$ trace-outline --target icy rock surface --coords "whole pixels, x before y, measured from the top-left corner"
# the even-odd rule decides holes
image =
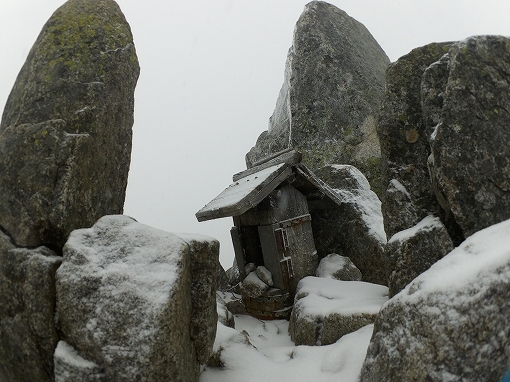
[[[362,277],[361,273],[348,257],[341,256],[336,254],[330,254],[321,260],[317,269],[316,276],[318,277],[329,278],[344,281],[360,281]]]
[[[385,266],[384,247],[386,243],[386,237],[381,209],[381,203],[376,194],[372,191],[369,183],[363,174],[355,167],[348,165],[329,165],[318,170],[314,173],[335,191],[343,204],[335,208],[325,209],[314,209],[310,206],[312,218],[312,226],[315,242],[319,257],[324,257],[332,252],[342,256],[349,257],[361,272],[363,281],[387,285]]]
[[[343,281],[308,276],[299,282],[289,326],[289,330],[292,340],[298,345],[327,345],[335,342],[344,335],[351,333],[366,325],[373,323],[381,307],[388,299],[388,288],[380,285],[357,281]]]
[[[55,302],[55,273],[62,260],[56,253],[45,247],[39,247],[34,249],[18,248],[13,244],[9,237],[0,231],[0,381],[18,382],[31,381],[50,382],[53,377],[53,353],[58,341],[58,335],[56,331],[54,322]]]
[[[256,161],[291,146],[303,153],[303,163],[312,170],[333,163],[347,163],[356,165],[372,180],[378,180],[377,164],[380,158],[379,144],[375,130],[375,114],[384,93],[384,78],[386,67],[390,62],[383,50],[364,26],[336,7],[323,1],[313,1],[306,5],[295,27],[292,46],[289,51],[286,64],[284,82],[280,91],[274,112],[269,121],[268,129],[259,136],[256,144],[246,156],[247,167],[252,167]]]
[[[419,381],[423,380],[438,381],[501,381],[510,363],[510,326],[507,321],[510,316],[510,300],[508,296],[510,289],[510,219],[476,233],[418,277],[402,291],[384,305],[376,321],[373,335],[362,370],[360,381]]]
[[[442,258],[454,248],[452,241],[445,227],[438,217],[428,216],[415,226],[394,235],[389,241],[385,249],[385,253],[387,257],[388,275],[388,285],[391,298],[399,292],[416,277],[428,269],[434,263]]]
[[[181,237],[140,224],[127,216],[103,216],[92,228],[73,231],[63,250],[63,262],[57,273],[57,310],[58,324],[63,335],[82,357],[96,364],[104,370],[106,380],[121,380],[126,381],[149,380],[193,381],[198,379],[200,360],[207,360],[211,354],[217,319],[215,287],[219,250],[218,242],[211,238],[185,235]],[[199,280],[193,274],[194,267],[203,268],[197,273]],[[197,299],[202,302],[196,307]]]
[[[27,57],[7,101],[0,126],[0,226],[9,233],[17,245],[33,247],[43,245],[61,249],[72,230],[90,226],[103,215],[122,213],[130,163],[135,87],[140,72],[130,27],[116,2],[112,0],[70,0],[56,10],[43,28]]]

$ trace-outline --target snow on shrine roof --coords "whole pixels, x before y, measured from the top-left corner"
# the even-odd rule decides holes
[[[292,167],[285,163],[281,163],[267,168],[255,173],[239,179],[228,187],[220,194],[195,214],[199,222],[224,217],[240,215],[254,207],[272,192],[275,188],[292,175]]]

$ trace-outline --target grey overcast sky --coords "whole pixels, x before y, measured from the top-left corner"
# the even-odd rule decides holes
[[[266,129],[282,83],[287,50],[291,45],[294,26],[307,0],[117,0],[131,26],[141,67],[135,102],[135,120],[132,159],[124,213],[144,223],[167,231],[197,233],[215,237],[221,241],[221,260],[225,268],[232,264],[233,252],[229,232],[232,223],[229,218],[201,223],[196,222],[194,214],[231,183],[231,176],[245,168],[244,155],[254,144],[259,134]],[[476,34],[497,34],[510,36],[510,0],[331,0],[334,4],[365,25],[393,61],[417,47],[436,41],[460,40]],[[64,0],[0,0],[0,50],[2,54],[0,78],[0,104],[3,108],[19,70],[43,25]]]

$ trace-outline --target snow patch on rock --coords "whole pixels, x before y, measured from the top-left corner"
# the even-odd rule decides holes
[[[316,316],[325,316],[332,313],[337,313],[345,315],[358,313],[377,314],[382,306],[388,299],[388,288],[381,285],[358,281],[343,281],[309,276],[301,280],[298,285],[295,304],[304,307],[308,314]]]
[[[439,218],[429,215],[423,219],[416,225],[408,229],[399,232],[392,236],[388,242],[388,244],[397,241],[403,241],[409,238],[414,236],[421,231],[425,232],[430,231],[434,229],[441,229],[443,226]]]
[[[375,237],[382,245],[386,244],[387,240],[386,234],[384,229],[383,218],[381,210],[381,202],[375,193],[371,189],[369,182],[359,170],[353,166],[349,165],[341,165],[335,164],[330,166],[337,170],[348,171],[353,180],[357,183],[357,187],[350,190],[340,189],[333,189],[344,203],[350,203],[356,205],[360,212],[362,218],[369,230],[369,233]]]
[[[348,257],[337,255],[339,254],[329,254],[321,260],[317,269],[316,274],[317,277],[320,277],[333,279],[347,281],[360,281],[362,276],[361,272],[359,270],[352,262]]]
[[[429,270],[418,277],[396,297],[405,300],[416,300],[430,293],[434,292],[458,290],[462,291],[482,274],[487,275],[495,281],[505,276],[497,270],[506,266],[510,260],[510,219],[478,232],[469,237],[458,247],[432,266]]]

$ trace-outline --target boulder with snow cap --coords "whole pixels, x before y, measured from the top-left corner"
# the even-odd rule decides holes
[[[387,282],[385,268],[384,245],[386,244],[386,237],[381,209],[381,203],[376,194],[372,191],[369,183],[360,171],[351,165],[330,165],[322,168],[315,172],[317,176],[331,187],[342,202],[341,206],[324,210],[314,210],[311,206],[312,225],[316,247],[320,257],[333,253],[349,258],[361,272],[363,281],[386,285]]]
[[[269,289],[269,285],[260,279],[256,272],[251,272],[243,281],[241,285],[241,290],[242,294],[253,298],[260,297],[265,291]]]
[[[389,240],[385,250],[387,258],[388,285],[391,298],[399,292],[416,277],[428,269],[433,264],[442,258],[454,248],[452,241],[445,227],[437,217],[430,216],[425,218],[415,226],[396,234]]]
[[[508,296],[510,288],[510,219],[476,233],[414,280],[402,291],[386,303],[376,319],[374,331],[360,377],[360,382],[383,381],[393,382],[408,381],[501,381],[510,363],[510,326],[508,322],[510,315],[510,300]]]
[[[373,323],[381,307],[388,299],[388,288],[380,285],[357,281],[343,281],[309,276],[299,282],[290,321],[289,330],[292,339],[296,345],[327,345],[335,342],[344,335],[353,332],[366,325]]]
[[[361,281],[362,275],[358,268],[356,267],[348,257],[341,256],[336,254],[330,254],[321,260],[317,269],[316,276],[319,277],[330,278],[345,281]]]
[[[242,299],[241,295],[236,295],[236,298],[232,299],[231,299],[225,303],[228,311],[233,314],[247,314],[246,307],[243,302]]]
[[[191,339],[196,351],[197,358],[200,364],[204,364],[209,357],[210,349],[214,341],[215,333],[214,325],[217,319],[216,300],[217,270],[220,265],[218,260],[219,250],[219,242],[212,238],[195,234],[191,235],[179,234],[179,237],[187,243],[189,251],[190,261],[191,285],[191,316],[190,329]]]
[[[216,290],[219,291],[225,291],[231,288],[231,286],[229,282],[229,278],[226,271],[225,270],[221,264],[222,263],[218,263],[217,277]]]
[[[218,241],[206,237],[185,235],[181,237],[140,224],[127,216],[103,216],[92,228],[73,231],[63,250],[63,262],[57,273],[57,314],[59,328],[67,343],[75,348],[80,357],[96,364],[104,371],[105,380],[157,380],[190,381],[198,380],[200,362],[204,364],[211,354],[217,319],[215,287],[219,252]],[[203,316],[197,321],[193,315]]]
[[[396,179],[391,179],[382,198],[382,210],[384,218],[385,231],[389,237],[402,230],[415,226],[420,220],[419,216],[423,213],[419,209],[417,205],[413,202],[413,198],[405,186]],[[412,185],[407,185],[412,188]]]

